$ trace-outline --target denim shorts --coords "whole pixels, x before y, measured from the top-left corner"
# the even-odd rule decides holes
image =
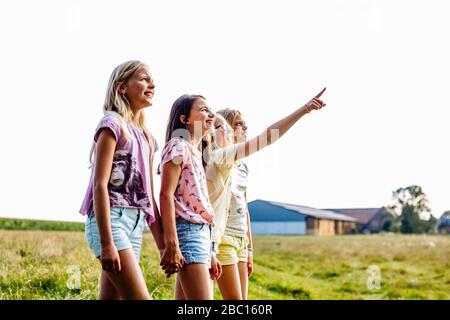
[[[211,226],[208,224],[200,224],[192,223],[184,219],[177,219],[176,222],[177,233],[181,252],[186,261],[186,264],[197,263],[206,263],[209,269],[211,265],[211,254],[212,250],[211,233]]]
[[[110,210],[112,235],[114,243],[118,251],[132,248],[138,262],[140,259],[140,255],[143,233],[146,224],[145,213],[142,209],[112,207]],[[100,257],[101,251],[101,245],[98,226],[94,215],[87,217],[85,228],[85,233],[87,241],[89,245],[96,257]]]

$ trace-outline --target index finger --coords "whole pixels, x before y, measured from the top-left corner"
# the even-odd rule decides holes
[[[325,86],[321,91],[322,92],[320,92],[314,97],[317,98],[318,98],[325,92],[326,88]]]

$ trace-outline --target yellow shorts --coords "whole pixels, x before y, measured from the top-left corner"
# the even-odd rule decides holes
[[[239,262],[247,262],[248,255],[247,248],[249,242],[247,237],[238,237],[223,235],[221,242],[219,245],[219,251],[216,256],[222,265],[229,265],[236,264]]]

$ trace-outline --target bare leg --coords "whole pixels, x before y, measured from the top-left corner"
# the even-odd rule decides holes
[[[122,298],[119,293],[114,286],[110,281],[105,271],[103,269],[101,274],[100,281],[100,288],[98,300],[122,300]]]
[[[242,299],[245,300],[247,300],[248,294],[248,274],[247,263],[245,262],[239,262],[238,265],[240,281],[242,295]]]
[[[145,281],[138,263],[135,257],[133,249],[132,248],[119,251],[121,267],[121,271],[116,274],[107,271],[103,271],[107,276],[110,282],[123,299],[132,300],[146,300],[151,299],[146,286]]]
[[[183,289],[181,285],[180,275],[178,274],[176,275],[175,290],[175,300],[186,300],[186,297],[183,291]]]
[[[220,292],[221,292],[223,299],[228,300],[242,300],[242,292],[241,287],[240,276],[237,264],[222,266],[223,271],[221,277],[217,280]]]
[[[185,265],[182,270],[179,271],[179,277],[181,286],[184,293],[184,297],[189,300],[212,300],[213,298],[212,286],[208,266],[203,263],[190,263],[192,264]]]

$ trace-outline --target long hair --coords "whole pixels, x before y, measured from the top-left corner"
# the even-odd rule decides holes
[[[203,151],[202,153],[203,155],[202,160],[204,168],[208,167],[207,166],[210,162],[210,156],[213,151],[220,148],[217,143],[215,137],[215,131],[214,133],[210,133],[206,134],[202,141],[202,147]],[[231,129],[231,124],[228,124],[228,122],[221,114],[217,113],[215,113],[215,117],[216,121],[218,119],[222,121],[224,125],[228,127],[228,129]],[[233,141],[228,141],[228,143],[232,144],[235,142]]]
[[[125,122],[130,123],[133,119],[134,115],[130,103],[125,95],[120,93],[119,90],[121,86],[125,85],[138,69],[142,67],[147,67],[147,65],[140,61],[136,60],[130,60],[119,65],[113,70],[108,83],[105,99],[103,106],[103,111],[104,115],[113,115],[117,117],[121,126],[125,139],[130,140],[131,136],[125,125]],[[138,120],[139,127],[143,129],[145,135],[150,145],[152,153],[155,147],[151,135],[145,125],[145,119],[144,114],[142,111]],[[95,152],[95,143],[93,143],[91,149],[89,158],[91,165],[93,162],[93,156]]]
[[[178,136],[183,138],[189,141],[189,137],[185,136],[188,134],[187,128],[185,124],[181,122],[180,118],[183,114],[187,120],[188,116],[189,117],[194,103],[197,99],[201,98],[206,100],[202,95],[196,95],[184,94],[175,100],[172,106],[167,124],[165,139],[166,143],[174,137]]]
[[[181,122],[180,118],[183,114],[186,119],[190,116],[193,104],[197,99],[201,98],[206,100],[202,95],[198,95],[184,94],[175,100],[172,105],[167,124],[165,138],[165,143],[166,143],[175,137],[180,137],[189,142],[190,134],[185,124]],[[161,174],[161,168],[158,164],[157,174]]]
[[[235,119],[238,115],[241,115],[241,112],[235,109],[227,108],[226,108],[218,111],[216,112],[219,114],[227,121],[231,127]]]

